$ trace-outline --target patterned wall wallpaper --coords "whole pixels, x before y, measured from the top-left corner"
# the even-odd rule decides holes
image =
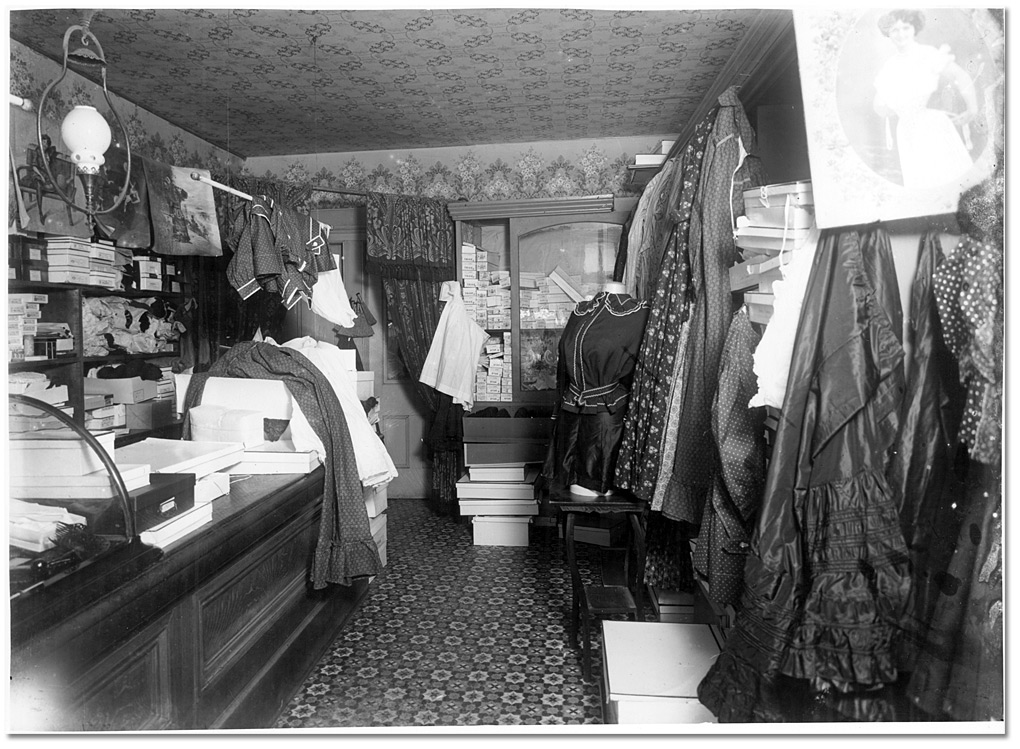
[[[368,190],[418,195],[449,201],[464,199],[471,201],[569,197],[603,194],[626,195],[639,194],[640,188],[630,185],[630,172],[627,168],[636,153],[656,152],[668,135],[595,140],[555,141],[475,146],[460,148],[427,148],[396,152],[380,151],[248,158],[244,173],[265,178],[358,191]],[[317,207],[333,207],[359,202],[355,199],[324,193],[314,193],[313,198]]]
[[[175,166],[203,168],[221,174],[242,168],[243,160],[232,154],[111,93],[111,97],[129,135],[132,150],[159,162]],[[37,53],[12,39],[10,43],[10,69],[9,92],[38,103],[47,85],[60,75],[61,65]],[[52,91],[47,99],[44,115],[58,123],[74,104],[89,104],[95,106],[110,122],[116,139],[118,131],[107,106],[100,86],[69,70],[63,81]],[[63,144],[58,144],[59,150],[64,151]]]

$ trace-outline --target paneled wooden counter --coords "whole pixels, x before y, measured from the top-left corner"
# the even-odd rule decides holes
[[[315,592],[308,581],[308,569],[318,534],[323,476],[322,466],[307,475],[259,475],[233,483],[229,496],[214,500],[214,521],[160,552],[136,544],[45,589],[11,600],[11,726],[13,730],[133,730],[215,728],[257,728],[270,727],[368,590],[367,578],[349,587],[333,585]]]

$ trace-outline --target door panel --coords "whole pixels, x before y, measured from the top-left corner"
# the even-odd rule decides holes
[[[380,404],[379,430],[399,474],[388,486],[387,493],[390,498],[427,498],[426,464],[424,460],[425,412],[416,391],[416,386],[391,364],[398,354],[391,350],[387,335],[388,325],[381,279],[365,274],[366,240],[364,207],[356,208],[319,210],[312,215],[331,226],[330,247],[333,252],[341,254],[344,284],[349,295],[360,293],[368,309],[377,320],[372,337],[355,339],[364,369],[374,371],[374,392]],[[304,315],[319,319],[311,325],[317,339],[332,342],[336,341],[331,324],[306,310]]]

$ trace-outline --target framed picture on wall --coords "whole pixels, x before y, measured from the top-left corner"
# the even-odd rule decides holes
[[[793,11],[817,224],[822,228],[955,212],[961,192],[989,177],[995,165],[995,144],[1003,138],[1004,37],[1002,27],[988,9],[953,8],[892,11],[886,9],[838,10],[817,8]]]

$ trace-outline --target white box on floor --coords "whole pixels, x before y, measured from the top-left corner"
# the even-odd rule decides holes
[[[363,495],[367,511],[369,518],[374,518],[378,516],[386,510],[388,506],[387,484],[379,486],[363,486]]]
[[[696,689],[720,651],[720,640],[715,629],[705,624],[617,621],[603,620],[603,710],[605,723],[628,724],[675,724],[717,722],[715,717],[698,699]]]
[[[474,516],[472,520],[473,528],[473,545],[500,546],[528,546],[528,527],[531,520],[530,516]]]
[[[538,504],[537,500],[519,499],[460,499],[459,504],[461,516],[471,515],[480,516],[511,516],[538,515]]]

